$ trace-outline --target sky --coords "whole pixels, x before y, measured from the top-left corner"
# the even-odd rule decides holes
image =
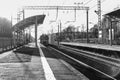
[[[16,18],[15,20],[17,13],[17,12],[21,10],[23,6],[47,6],[45,5],[50,6],[70,6],[68,5],[75,6],[75,5],[78,6],[74,3],[82,3],[79,6],[87,6],[90,7],[89,14],[89,22],[93,23],[94,24],[89,24],[89,27],[92,27],[95,23],[96,25],[98,17],[97,14],[93,11],[97,10],[97,0],[1,0],[0,5],[0,17],[4,17],[10,20],[11,20],[11,16],[12,16],[13,26],[16,22]],[[40,14],[44,14],[42,13],[46,14],[46,17],[43,25],[40,25],[40,26],[38,30],[39,34],[46,33],[51,33],[52,28],[54,33],[55,32],[57,31],[57,27],[56,27],[61,21],[62,25],[62,29],[63,29],[69,25],[74,25],[75,27],[79,26],[84,25],[86,29],[86,11],[81,10],[76,12],[76,20],[74,16],[75,15],[74,11],[59,11],[58,17],[56,22],[51,23],[49,22],[55,20],[56,16],[56,10],[50,10],[52,11],[46,10],[48,11],[44,10],[25,10],[25,18],[30,16]],[[101,0],[101,7],[102,11],[101,14],[104,15],[104,14],[109,12],[113,10],[115,8],[119,6],[120,6],[120,0]],[[76,22],[66,23],[66,22],[69,21],[74,21]]]

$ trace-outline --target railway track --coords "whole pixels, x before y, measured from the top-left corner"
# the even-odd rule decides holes
[[[118,59],[113,58],[102,55],[96,54],[91,52],[78,49],[70,47],[64,46],[63,45],[60,47],[64,48],[75,51],[80,52],[79,55],[81,53],[85,53],[81,55],[83,55],[91,57],[96,59],[97,57],[100,62],[101,60],[107,63],[117,67],[120,67],[120,60]]]
[[[96,54],[98,55],[93,54],[90,52],[85,51],[81,51],[81,50],[66,46],[60,45],[59,48],[57,46],[53,46],[49,47],[51,48],[58,52],[62,55],[71,60],[74,61],[74,64],[71,64],[81,72],[87,76],[89,78],[91,79],[89,80],[119,80],[120,64],[119,66],[120,61],[113,59],[108,58],[108,57],[103,56]]]

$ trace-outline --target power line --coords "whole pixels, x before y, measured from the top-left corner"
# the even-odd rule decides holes
[[[94,0],[90,0],[83,5],[85,5],[91,2],[92,1]]]
[[[90,8],[90,10],[97,6],[97,4],[95,5]]]

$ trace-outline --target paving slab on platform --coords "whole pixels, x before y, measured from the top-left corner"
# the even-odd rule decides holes
[[[41,62],[40,56],[32,55],[21,53],[15,53],[11,51],[10,52],[6,52],[9,53],[8,55],[7,55],[3,53],[2,56],[5,55],[4,57],[0,58],[1,62],[0,60],[0,80],[45,80],[44,73]],[[30,46],[31,46],[35,48],[36,47],[31,44]],[[36,53],[34,54],[38,54],[40,53]]]

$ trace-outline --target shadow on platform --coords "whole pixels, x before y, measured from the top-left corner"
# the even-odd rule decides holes
[[[24,46],[24,47],[18,49],[12,52],[10,52],[10,54],[1,58],[0,59],[0,63],[19,63],[30,62],[32,57],[32,56],[36,56],[40,57],[40,55],[38,49],[39,48],[32,47],[28,47]]]
[[[40,56],[38,48],[28,47],[24,46],[24,47],[18,49],[13,52],[19,54],[17,53],[21,54],[24,54],[32,56]]]

